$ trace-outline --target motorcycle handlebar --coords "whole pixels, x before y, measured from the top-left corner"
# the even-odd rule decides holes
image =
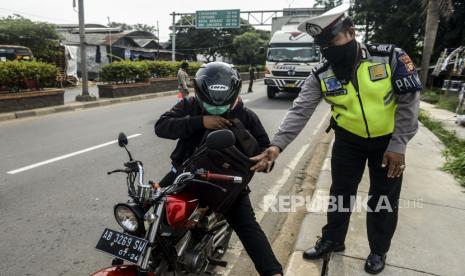
[[[117,172],[125,173],[129,173],[130,171],[126,169],[118,169],[111,171],[107,172],[108,175],[110,175]]]
[[[234,176],[221,174],[212,173],[208,171],[200,174],[201,179],[208,181],[223,181],[227,182],[240,184],[243,180],[243,178],[238,176]]]

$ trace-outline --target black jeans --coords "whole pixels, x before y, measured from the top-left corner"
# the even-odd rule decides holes
[[[355,199],[359,182],[360,182],[367,162],[369,167],[370,187],[368,192],[367,229],[369,243],[371,251],[379,254],[388,252],[398,219],[398,204],[401,188],[402,178],[387,178],[387,168],[381,168],[384,153],[390,140],[390,136],[367,139],[336,130],[335,140],[332,152],[331,164],[332,174],[332,183],[329,194],[335,199],[336,206],[341,206],[347,209],[351,207],[351,198]],[[334,241],[343,243],[347,234],[351,212],[349,211],[328,210],[327,217],[327,223],[322,230],[323,238]]]
[[[247,253],[253,262],[258,273],[263,276],[267,276],[282,273],[282,267],[276,258],[269,242],[265,234],[256,220],[254,211],[247,191],[243,191],[229,209],[224,215],[225,218],[240,239]],[[172,184],[175,178],[175,173],[170,172],[159,182],[162,187]]]

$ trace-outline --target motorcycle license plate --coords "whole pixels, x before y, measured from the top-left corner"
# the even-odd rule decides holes
[[[116,231],[106,228],[103,232],[96,246],[96,249],[116,257],[127,261],[133,263],[137,264],[145,249],[148,243],[148,241],[137,237]]]

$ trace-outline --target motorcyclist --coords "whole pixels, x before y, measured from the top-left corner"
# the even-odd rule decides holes
[[[270,143],[269,138],[256,114],[246,107],[239,96],[241,90],[242,82],[239,74],[231,65],[221,62],[214,62],[200,66],[194,79],[195,97],[186,98],[179,102],[170,110],[161,115],[155,126],[156,135],[163,138],[178,140],[176,147],[171,155],[172,165],[171,171],[159,182],[162,187],[172,184],[178,170],[183,162],[190,157],[201,143],[207,129],[214,130],[226,128],[232,124],[228,119],[237,118],[257,141],[260,147],[264,149],[268,147]],[[283,275],[282,267],[275,256],[265,234],[256,220],[249,196],[249,188],[244,190],[224,215],[225,218],[238,236],[260,275]]]

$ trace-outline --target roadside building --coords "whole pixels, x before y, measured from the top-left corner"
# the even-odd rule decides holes
[[[110,28],[103,25],[95,24],[86,24],[85,29],[87,45],[86,53],[87,55],[87,64],[89,79],[96,79],[101,66],[117,60],[171,60],[171,51],[164,49],[160,46],[158,38],[153,33],[145,31],[123,31],[118,28]],[[66,75],[80,77],[80,69],[79,26],[76,24],[65,24],[63,25],[57,25],[57,30],[62,37],[61,43],[65,52],[65,59],[60,66]],[[182,59],[182,56],[177,55],[177,58]]]

